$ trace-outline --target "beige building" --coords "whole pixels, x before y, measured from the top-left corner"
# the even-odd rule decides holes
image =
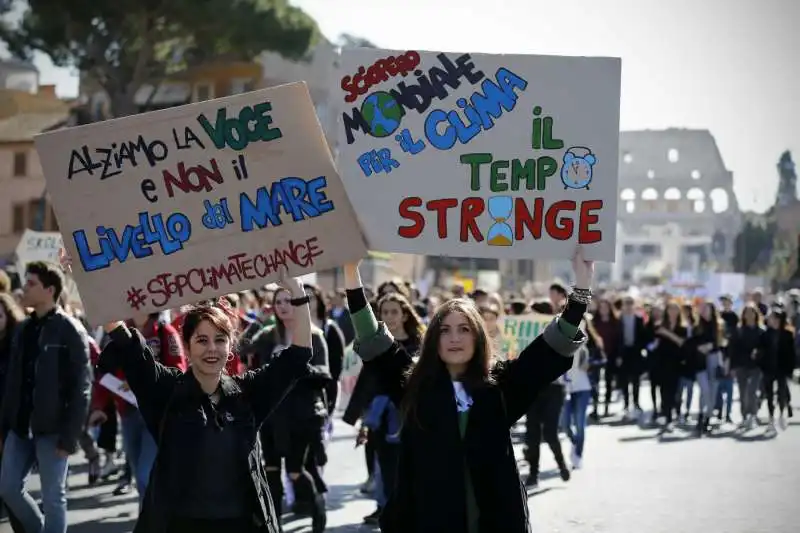
[[[56,98],[54,86],[41,86],[37,93],[16,90],[0,89],[0,265],[12,262],[15,249],[22,233],[28,228],[44,231],[53,231],[58,229],[54,213],[45,193],[45,182],[39,160],[33,144],[33,137],[37,134],[65,124],[70,118],[70,105]]]

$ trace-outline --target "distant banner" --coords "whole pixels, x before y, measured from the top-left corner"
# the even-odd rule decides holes
[[[276,280],[283,265],[295,276],[339,266],[366,257],[366,247],[352,207],[339,178],[305,83],[295,83],[239,95],[42,134],[35,141],[51,196],[88,317],[95,323],[129,318],[136,313],[155,312],[265,284]]]
[[[516,358],[522,351],[526,347],[537,337],[541,334],[546,326],[552,322],[555,317],[551,315],[538,314],[532,313],[531,314],[511,316],[513,315],[506,315],[502,320],[502,346],[501,351],[507,355],[509,359]]]
[[[15,252],[17,260],[17,271],[23,284],[27,264],[36,261],[43,261],[59,265],[59,253],[63,246],[62,234],[55,232],[40,232],[27,229],[20,240]],[[73,304],[81,302],[74,280],[68,275],[65,279],[65,292],[68,302]]]

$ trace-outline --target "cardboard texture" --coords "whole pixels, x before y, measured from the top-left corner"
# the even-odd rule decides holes
[[[363,258],[367,251],[357,220],[336,170],[305,83],[300,82],[181,107],[38,135],[35,141],[59,223],[88,318],[95,323],[125,319],[136,313],[154,312],[277,281],[281,264],[295,277]]]

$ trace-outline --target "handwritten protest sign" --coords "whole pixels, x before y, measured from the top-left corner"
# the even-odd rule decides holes
[[[44,134],[35,139],[51,196],[89,318],[97,323],[170,308],[276,280],[281,265],[286,265],[293,276],[337,266],[366,256],[366,248],[355,215],[339,179],[305,83],[296,83],[207,102]]]
[[[342,109],[338,132],[340,172],[352,202],[365,206],[358,211],[371,249],[393,252],[516,259],[571,257],[576,241],[585,245],[587,259],[614,261],[615,248],[621,63],[618,59],[539,56],[466,54],[370,49],[345,49],[342,54],[333,101]]]
[[[507,315],[503,317],[500,326],[501,326],[502,352],[508,355],[510,359],[516,358],[522,351],[526,347],[537,337],[542,333],[545,327],[553,321],[554,316],[541,314],[531,313],[531,314],[511,316],[513,315]]]
[[[43,261],[59,264],[59,251],[63,246],[62,235],[57,232],[42,232],[26,229],[15,251],[17,271],[21,278],[25,277],[26,265],[35,261]],[[66,277],[64,290],[68,303],[75,304],[80,304],[80,297],[74,282],[71,277]]]

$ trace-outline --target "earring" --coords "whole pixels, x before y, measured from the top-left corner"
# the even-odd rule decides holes
[[[235,357],[235,355],[231,353],[229,353],[227,357],[227,362],[232,362]]]

